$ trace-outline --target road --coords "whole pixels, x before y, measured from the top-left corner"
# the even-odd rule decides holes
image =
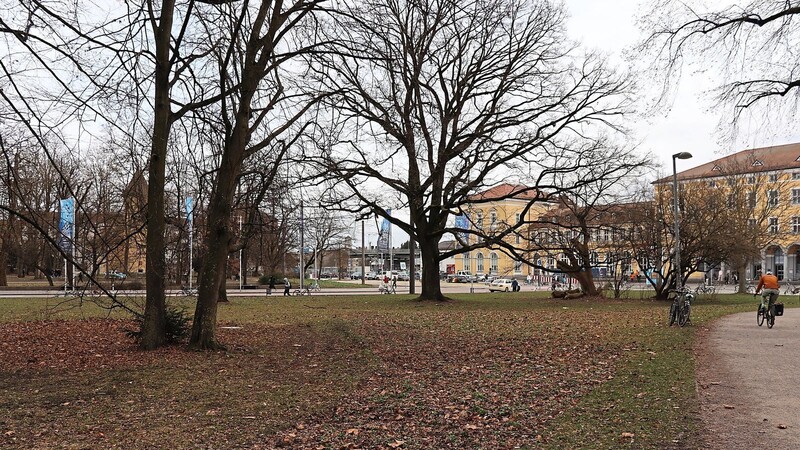
[[[322,292],[314,295],[379,295],[378,287],[381,282],[374,280],[367,280],[364,288],[347,287],[343,288],[323,288]],[[468,293],[472,290],[477,293],[488,293],[488,285],[481,283],[448,283],[443,281],[441,285],[442,291],[445,295],[453,293]],[[63,296],[63,290],[52,289],[48,290],[23,290],[11,288],[0,290],[0,297],[34,297]],[[264,296],[266,292],[263,287],[239,290],[237,286],[229,287],[226,293],[232,297]],[[397,285],[397,294],[404,294],[409,292],[409,282],[399,281]],[[125,295],[136,296],[145,296],[145,290],[132,291],[128,290],[121,290]],[[548,290],[548,287],[534,287],[521,284],[522,291]],[[270,295],[275,296],[282,295],[283,289],[280,284]],[[179,290],[167,290],[167,296],[179,296]],[[417,281],[416,288],[417,295],[421,292],[421,284]],[[298,284],[293,286],[292,291],[299,288]],[[358,283],[357,279],[352,284]]]

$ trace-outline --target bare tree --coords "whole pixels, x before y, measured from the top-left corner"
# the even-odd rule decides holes
[[[564,14],[560,6],[547,2],[473,0],[465,2],[444,1],[414,2],[402,0],[379,0],[346,6],[343,16],[338,16],[328,29],[328,51],[313,62],[317,77],[334,94],[330,105],[333,117],[342,119],[337,142],[326,142],[319,159],[324,171],[348,187],[348,192],[339,194],[356,200],[352,212],[363,208],[388,219],[418,242],[423,264],[421,299],[442,300],[437,262],[461,250],[441,253],[437,245],[444,234],[458,231],[448,225],[448,217],[467,211],[470,195],[503,180],[520,180],[531,190],[552,193],[570,187],[554,186],[552,175],[571,172],[609,156],[582,144],[585,136],[613,127],[612,121],[626,110],[627,79],[606,70],[598,57],[581,55],[568,44],[563,28]],[[387,208],[409,208],[409,221],[387,214]]]
[[[743,5],[732,5],[718,11],[709,11],[697,2],[661,0],[652,5],[645,19],[645,27],[650,33],[637,52],[648,51],[656,57],[657,64],[652,66],[652,73],[664,80],[666,87],[675,86],[687,57],[696,56],[702,57],[702,64],[697,64],[698,69],[704,71],[712,67],[720,69],[723,76],[716,100],[732,108],[731,122],[735,125],[743,113],[754,106],[763,106],[758,111],[762,119],[769,116],[781,118],[794,117],[800,94],[800,61],[796,56],[796,42],[800,34],[796,21],[800,18],[800,4],[796,1],[753,0]]]
[[[300,0],[289,4],[263,2],[253,11],[245,4],[230,17],[237,17],[234,25],[243,29],[242,40],[231,40],[232,57],[219,58],[220,86],[237,85],[235,95],[222,103],[225,139],[208,206],[206,241],[207,250],[199,278],[198,298],[189,346],[198,349],[213,349],[221,347],[216,339],[216,324],[217,302],[223,285],[226,259],[237,238],[230,228],[235,195],[245,159],[262,152],[271,152],[272,167],[267,172],[266,187],[275,179],[285,154],[301,138],[303,126],[295,127],[317,100],[314,96],[308,96],[294,84],[290,66],[298,56],[311,51],[316,43],[312,40],[303,40],[296,31],[307,24],[314,26],[308,19],[319,6],[321,0]],[[230,60],[235,67],[227,67]]]
[[[628,221],[636,225],[637,232],[626,236],[626,243],[632,250],[632,254],[655,289],[657,298],[666,299],[668,290],[674,287],[677,277],[681,277],[684,285],[690,274],[727,261],[739,275],[739,291],[745,291],[745,269],[748,262],[759,257],[762,249],[784,236],[788,229],[776,226],[770,230],[770,218],[780,217],[788,204],[788,199],[779,200],[776,193],[785,192],[786,180],[770,181],[767,173],[752,173],[753,156],[743,152],[738,157],[716,165],[715,176],[682,180],[679,199],[681,227],[681,266],[680,271],[669,261],[674,261],[674,220],[671,177],[658,181],[652,202],[642,203],[643,207],[629,211]]]
[[[566,190],[558,196],[551,196],[556,204],[542,216],[532,217],[528,214],[520,214],[519,223],[502,223],[494,229],[475,227],[478,241],[500,249],[517,261],[543,271],[567,273],[578,281],[582,291],[589,295],[601,295],[601,291],[594,282],[592,270],[596,265],[596,260],[593,256],[598,246],[597,237],[600,230],[611,228],[613,235],[628,232],[629,224],[621,219],[632,194],[629,185],[650,166],[647,158],[618,148],[613,159],[597,160],[591,167],[575,168],[574,172],[563,175],[558,185]],[[541,263],[541,256],[556,261],[555,268]],[[606,248],[606,256],[622,254]],[[521,239],[508,239],[508,235],[519,235]],[[540,258],[530,258],[534,253]]]

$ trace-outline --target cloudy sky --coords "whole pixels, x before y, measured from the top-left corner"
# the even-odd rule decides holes
[[[652,117],[648,120],[636,123],[634,140],[645,150],[652,152],[664,166],[665,170],[671,173],[671,155],[678,152],[687,151],[693,154],[693,159],[677,162],[677,170],[681,171],[741,150],[800,141],[800,135],[778,129],[765,130],[761,123],[743,124],[736,142],[727,142],[717,129],[723,114],[729,111],[717,108],[707,91],[717,86],[714,82],[720,78],[711,73],[699,74],[685,71],[668,114]],[[622,63],[621,53],[626,47],[630,47],[643,37],[636,19],[644,13],[652,2],[637,0],[564,0],[570,15],[568,30],[572,37],[586,46],[606,53],[611,61]],[[707,2],[715,10],[723,8],[727,2],[718,1]]]

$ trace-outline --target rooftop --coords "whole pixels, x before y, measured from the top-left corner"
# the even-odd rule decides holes
[[[678,173],[677,178],[681,180],[688,180],[717,177],[736,174],[754,173],[790,169],[800,169],[800,142],[782,145],[743,150],[716,160]],[[672,175],[655,181],[654,184],[672,182]]]

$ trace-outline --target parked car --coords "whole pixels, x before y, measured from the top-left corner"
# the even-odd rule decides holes
[[[471,273],[467,271],[457,271],[456,273],[448,275],[447,281],[454,283],[466,283],[474,281],[475,277]]]
[[[499,278],[501,279],[496,279],[490,283],[488,288],[490,292],[495,291],[508,292],[512,292],[512,280],[505,278]]]
[[[115,271],[113,271],[109,273],[108,272],[107,277],[112,279],[123,280],[127,278],[127,274],[121,272]]]
[[[401,271],[397,273],[397,279],[400,281],[410,281],[410,276],[408,272],[406,271]]]
[[[380,277],[379,276],[376,272],[370,271],[368,273],[367,271],[365,278],[369,280],[376,280]]]

